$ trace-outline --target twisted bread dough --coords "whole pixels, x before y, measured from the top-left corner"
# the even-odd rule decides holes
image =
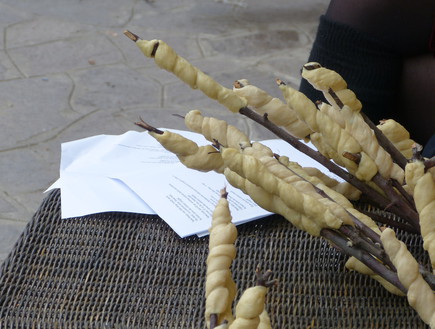
[[[303,177],[312,181],[311,177],[316,186],[321,183],[322,183],[329,188],[338,193],[339,196],[344,196],[345,201],[352,200],[357,200],[361,197],[361,192],[348,182],[340,182],[330,177],[322,172],[318,169],[313,167],[302,167],[298,164],[294,162],[288,162],[288,166],[299,174],[304,176]],[[282,157],[279,158],[280,162],[284,161],[284,159],[281,159]]]
[[[169,46],[164,42],[160,40],[152,40],[150,41],[138,39],[136,43],[145,56],[153,58],[159,67],[175,74],[180,79],[194,89],[198,89],[212,99],[216,100],[233,112],[238,112],[239,110],[247,105],[246,100],[238,96],[230,89],[224,87],[218,83],[213,79],[188,62],[188,61],[180,56]]]
[[[397,273],[400,281],[408,291],[407,296],[409,304],[416,310],[421,318],[425,323],[429,324],[431,328],[435,328],[435,295],[430,287],[423,278],[419,272],[419,267],[418,263],[407,249],[405,244],[397,239],[393,230],[388,228],[381,233],[381,240],[385,250],[397,270]]]
[[[415,143],[415,140],[410,139],[410,135],[408,131],[400,124],[392,119],[387,119],[389,120],[384,120],[380,122],[377,126],[384,134],[403,155],[409,160],[413,155],[412,148]]]
[[[321,134],[325,141],[332,149],[336,151],[340,162],[344,164],[347,169],[359,179],[365,181],[370,181],[377,172],[378,168],[371,158],[363,154],[361,146],[356,139],[343,129],[336,123],[325,113],[317,110],[316,106],[302,93],[288,86],[281,84],[280,88],[287,102],[298,114],[301,120],[307,123],[312,130]],[[350,160],[343,156],[343,152],[347,152],[362,155],[360,163],[357,165],[354,161]]]
[[[414,191],[414,198],[416,207],[419,214],[421,233],[424,242],[423,245],[424,249],[427,250],[431,260],[432,269],[435,273],[435,180],[429,172],[426,172],[416,183]]]
[[[225,147],[239,148],[241,143],[243,144],[250,143],[248,136],[232,125],[228,125],[226,121],[217,119],[212,117],[204,117],[199,110],[192,110],[187,113],[185,117],[185,123],[187,127],[193,131],[201,134],[208,140],[212,142],[216,140]]]
[[[288,161],[288,158],[280,156],[279,161],[290,169],[290,171],[294,172],[296,176],[301,178],[309,182],[321,190],[332,200],[336,203],[331,205],[334,213],[342,219],[344,224],[353,225],[353,223],[349,218],[349,213],[358,219],[377,233],[380,234],[380,231],[377,225],[370,217],[365,215],[354,208],[351,202],[340,192],[338,192],[330,188],[321,180],[315,176],[312,176],[305,171],[305,169],[314,169],[321,173],[317,168],[303,168],[297,163]],[[323,198],[319,201],[323,202],[327,205],[331,204],[331,201],[326,201],[328,198]],[[287,180],[268,166],[269,170],[271,171],[279,177]],[[313,196],[319,198],[320,194],[312,190]],[[347,214],[341,214],[345,208]],[[331,181],[336,181],[328,177]]]
[[[317,186],[304,179],[274,158],[264,156],[258,159],[273,175],[294,187],[298,192],[308,195],[324,204],[333,214],[342,220],[344,224],[353,225],[352,219],[351,219],[345,208],[331,198],[322,196],[316,189]],[[351,206],[349,202],[348,206]]]
[[[361,146],[363,151],[373,160],[382,176],[386,179],[392,178],[397,180],[398,182],[403,183],[404,176],[404,172],[402,168],[393,162],[391,155],[380,146],[374,132],[367,124],[359,112],[354,112],[349,106],[344,105],[340,112],[345,124],[346,131],[356,139]]]
[[[259,158],[263,156],[273,157],[274,155],[273,151],[268,147],[259,142],[254,142],[248,146],[242,146],[242,150],[243,154],[250,155],[255,156],[253,157]]]
[[[319,236],[322,228],[317,222],[293,209],[289,208],[280,197],[269,193],[260,187],[247,180],[228,168],[225,168],[224,174],[229,183],[251,197],[254,202],[264,209],[277,214],[280,214],[296,227],[313,235],[314,236]]]
[[[216,149],[210,145],[203,146],[199,147],[196,143],[176,133],[165,131],[161,134],[150,131],[149,134],[155,138],[164,148],[173,153],[179,158],[180,162],[184,164],[186,167],[206,172],[213,170],[219,173],[222,173],[224,168],[224,163],[220,153],[216,151]]]
[[[414,194],[414,190],[418,180],[425,174],[425,170],[424,163],[421,161],[416,160],[411,162],[407,163],[405,167],[405,176],[406,184],[404,187],[407,192],[412,195]]]
[[[317,104],[317,108],[318,107],[320,111],[325,113],[335,122],[340,125],[341,128],[345,128],[345,123],[343,118],[341,115],[340,111],[335,108],[331,105],[325,102],[321,102],[320,104]]]
[[[259,160],[254,157],[242,154],[233,149],[222,149],[221,154],[227,167],[249,181],[265,190],[269,194],[274,195],[280,198],[288,208],[294,209],[298,213],[306,216],[320,227],[338,228],[343,224],[343,220],[339,218],[327,207],[321,202],[307,194],[299,192],[296,188],[277,177],[268,170]],[[320,231],[307,231],[313,235],[319,235]]]
[[[354,92],[347,88],[347,83],[341,76],[341,75],[334,71],[323,67],[318,62],[311,62],[304,65],[302,71],[302,77],[306,79],[315,89],[322,91],[325,97],[334,108],[338,110],[341,108],[341,104],[337,104],[336,100],[330,95],[329,90],[331,88],[343,104],[349,106],[353,111],[358,112],[361,110],[362,106],[361,102],[357,98]]]
[[[311,141],[312,143],[317,149],[320,153],[329,159],[331,159],[337,164],[340,166],[345,167],[345,164],[342,159],[338,154],[336,150],[331,147],[324,139],[320,133],[315,132],[310,135]]]
[[[235,257],[236,253],[236,249],[234,243],[237,237],[237,229],[233,223],[225,190],[221,190],[221,197],[218,202],[213,213],[209,241],[209,254],[207,258],[206,294],[206,306],[205,315],[208,329],[210,325],[210,315],[215,313],[218,317],[218,324],[225,320],[232,322],[233,318],[232,311],[232,302],[236,294],[236,285],[233,280],[230,269],[231,264]]]
[[[263,311],[260,315],[260,322],[257,328],[258,329],[272,329],[270,318],[266,309],[265,307]]]
[[[249,288],[244,291],[236,307],[236,317],[234,321],[230,326],[229,329],[254,329],[259,327],[260,321],[260,315],[262,314],[264,309],[265,299],[267,292],[267,288],[263,286],[255,286]]]
[[[305,139],[312,131],[306,124],[299,119],[295,111],[289,107],[278,98],[274,98],[265,91],[249,83],[245,78],[237,81],[243,87],[234,87],[233,90],[237,95],[246,99],[249,105],[255,108],[258,113],[263,115],[267,113],[269,120],[275,124],[284,128],[292,135],[300,139]]]

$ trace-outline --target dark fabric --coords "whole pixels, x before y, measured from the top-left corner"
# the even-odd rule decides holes
[[[425,145],[423,149],[422,155],[425,157],[430,158],[434,156],[435,156],[435,134],[434,134]]]
[[[64,220],[60,216],[60,192],[56,189],[46,198],[9,256],[0,269],[0,328],[99,328],[103,329],[140,328],[165,329],[206,328],[203,317],[205,304],[204,291],[208,238],[191,237],[181,240],[158,216],[111,212]],[[267,305],[274,328],[359,328],[383,328],[408,329],[427,328],[404,298],[390,294],[375,281],[365,276],[344,269],[345,258],[324,240],[312,237],[293,227],[278,215],[238,226],[237,255],[233,265],[233,276],[240,291],[254,284],[254,271],[258,264],[272,270],[280,283],[268,292]],[[421,247],[421,241],[416,235],[398,235],[425,264],[429,261]]]
[[[323,66],[339,73],[348,84],[349,89],[353,90],[363,105],[363,110],[374,123],[378,124],[379,120],[390,118],[395,118],[394,112],[402,66],[402,58],[384,44],[363,33],[343,24],[332,21],[323,15],[320,20],[316,37],[308,60],[318,62]],[[299,89],[313,101],[324,100],[323,95],[303,79]]]

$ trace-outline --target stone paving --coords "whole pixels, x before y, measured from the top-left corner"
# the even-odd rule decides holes
[[[157,68],[152,60],[146,59],[131,41],[122,34],[126,28],[146,39],[163,39],[181,55],[226,86],[231,87],[234,80],[245,78],[276,96],[280,95],[274,79],[278,77],[297,87],[299,83],[300,66],[306,61],[318,23],[318,18],[325,10],[328,0],[157,0],[153,1],[137,0],[0,0],[0,58],[0,261],[4,260],[44,197],[44,191],[59,177],[60,143],[99,134],[121,134],[128,130],[141,130],[132,124],[140,115],[155,126],[185,129],[183,122],[171,114],[184,114],[191,109],[199,109],[206,115],[212,115],[229,121],[248,133],[253,140],[273,137],[269,132],[244,118],[231,113],[199,92],[192,90],[170,74]]]

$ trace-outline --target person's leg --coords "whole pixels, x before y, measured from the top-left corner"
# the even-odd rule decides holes
[[[413,57],[408,59],[404,62],[399,96],[398,109],[399,114],[398,121],[410,131],[413,139],[419,143],[425,144],[435,132],[435,59],[431,53],[423,56]]]
[[[375,38],[404,56],[420,54],[428,52],[428,45],[435,14],[435,0],[419,0],[415,1],[403,0],[332,0],[325,15],[332,20],[352,27]]]
[[[332,0],[325,15],[321,17],[318,32],[308,61],[317,61],[322,65],[341,74],[363,104],[363,111],[377,124],[380,119],[392,118],[400,122],[410,131],[411,137],[423,145],[434,132],[435,75],[434,71],[435,59],[429,52],[429,41],[434,22],[435,0],[423,0],[412,2],[405,0]],[[322,95],[303,80],[299,89],[312,100],[322,99]],[[411,55],[419,56],[411,59]]]

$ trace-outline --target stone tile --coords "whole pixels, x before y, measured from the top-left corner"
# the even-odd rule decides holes
[[[122,53],[103,35],[99,34],[95,34],[91,36],[86,36],[40,44],[28,47],[23,47],[10,49],[9,53],[12,59],[24,74],[28,76],[37,76],[86,68],[96,65],[100,65],[111,64],[123,61]]]
[[[101,1],[80,1],[58,0],[22,0],[18,1],[14,0],[2,0],[2,3],[7,4],[11,7],[29,13],[34,13],[39,15],[55,17],[61,19],[69,21],[74,21],[87,24],[107,26],[122,26],[128,22],[131,17],[135,1],[133,0],[127,0],[120,2],[116,0],[106,0],[102,3]]]
[[[307,44],[308,41],[304,34],[301,34],[297,29],[286,29],[267,31],[260,30],[253,32],[246,32],[234,35],[216,38],[200,38],[200,44],[204,52],[205,56],[212,56],[216,54],[224,54],[227,56],[232,56],[245,58],[263,56],[268,56],[274,52],[295,47],[299,47]]]
[[[45,196],[43,193],[48,186],[47,185],[42,188],[36,191],[28,192],[22,192],[17,194],[13,196],[13,200],[11,195],[6,198],[7,200],[11,200],[16,209],[10,212],[6,212],[1,214],[2,218],[9,220],[21,222],[26,222],[30,221],[32,217],[38,209],[41,203]],[[1,195],[0,198],[5,199]]]
[[[241,20],[248,21],[252,24],[257,25],[269,25],[279,22],[291,23],[296,25],[308,21],[312,22],[316,21],[319,16],[324,13],[329,3],[329,0],[312,0],[308,1],[304,0],[294,0],[290,1],[284,0],[265,1],[261,0],[248,0],[244,8],[236,11],[235,16]]]
[[[81,71],[75,72],[71,74],[76,86],[71,99],[71,103],[74,109],[82,113],[87,113],[92,110],[97,108],[105,110],[119,109],[119,108],[143,104],[159,106],[161,102],[161,86],[156,82],[148,77],[141,74],[125,65],[120,65],[96,67]]]
[[[35,152],[31,150],[14,150],[14,151],[1,152],[0,165],[0,171],[2,174],[2,181],[1,186],[10,196],[14,196],[24,192],[35,191],[47,188],[47,178],[50,174],[45,161],[35,154]]]
[[[9,198],[6,192],[2,191],[1,193],[0,191],[0,213],[3,214],[8,213],[12,213],[17,211],[17,208]]]
[[[3,80],[8,80],[13,79],[20,78],[22,77],[20,73],[10,60],[5,51],[0,50],[0,81]]]
[[[0,41],[0,49],[4,49],[5,45],[4,43],[4,39],[5,29],[9,26],[18,22],[28,20],[32,15],[21,11],[7,5],[0,3],[0,30],[1,34]]]
[[[0,3],[0,27],[4,27],[29,19],[34,15],[32,14],[27,12],[16,8],[13,6],[5,4],[5,0]]]
[[[78,115],[70,110],[69,101],[69,96],[72,90],[73,85],[71,80],[67,77],[62,75],[57,75],[44,78],[19,79],[0,82],[0,129],[2,137],[0,140],[0,150],[11,149],[24,145],[36,143],[42,138],[46,138],[46,134],[51,134],[55,130],[66,125]],[[45,136],[38,137],[40,134]]]
[[[263,70],[271,72],[275,77],[285,81],[293,87],[297,88],[299,86],[301,79],[301,69],[304,64],[308,61],[309,53],[309,48],[305,47],[292,50],[292,52],[285,52],[269,57],[258,60],[256,67]]]
[[[7,28],[6,35],[7,45],[8,49],[20,47],[27,47],[44,43],[82,36],[88,32],[96,30],[94,26],[82,24],[72,21],[67,21],[55,18],[44,16],[34,16],[33,19],[20,22]]]
[[[26,223],[4,220],[0,219],[0,262],[3,262],[6,258],[9,252],[11,251],[26,227]]]
[[[235,29],[240,29],[240,22],[234,16],[234,7],[212,1],[193,1],[181,3],[176,6],[172,5],[168,10],[168,4],[163,1],[156,1],[153,5],[153,10],[149,9],[149,5],[143,2],[139,3],[135,8],[133,17],[129,23],[133,25],[142,26],[154,34],[158,33],[161,35],[175,35],[179,37],[202,34],[219,35]]]
[[[127,121],[123,113],[127,110],[120,109],[113,111],[97,110],[85,116],[61,132],[56,138],[45,143],[48,150],[47,155],[51,156],[51,161],[60,158],[60,149],[61,143],[75,140],[101,134],[116,135],[121,134],[129,130],[134,130],[136,127],[134,123],[139,117],[132,118],[132,121]],[[59,162],[57,160],[56,168],[58,169]]]

